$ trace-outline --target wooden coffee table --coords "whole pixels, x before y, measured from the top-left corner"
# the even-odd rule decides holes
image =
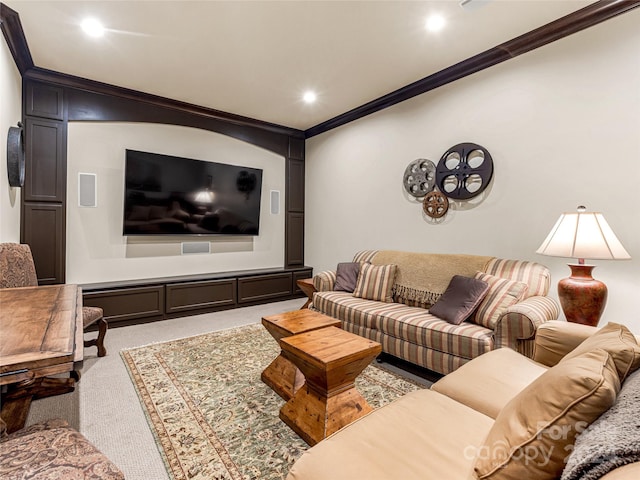
[[[340,321],[317,312],[305,309],[269,316],[262,318],[262,324],[277,342],[286,337],[331,326],[341,327]],[[268,385],[285,400],[289,400],[304,382],[304,377],[297,367],[280,353],[261,374],[262,381]]]
[[[381,344],[333,327],[329,327],[280,339],[283,355],[298,367],[304,375],[306,382],[280,410],[280,418],[309,444],[313,445],[372,410],[372,408],[356,389],[354,383],[356,378],[381,351]]]

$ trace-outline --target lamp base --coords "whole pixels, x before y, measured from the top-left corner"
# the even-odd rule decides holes
[[[593,278],[591,273],[595,265],[573,264],[568,264],[571,270],[571,276],[563,279],[558,282],[558,294],[561,305],[567,321],[586,325],[595,326],[597,325],[606,305],[607,295],[607,286],[602,282]]]

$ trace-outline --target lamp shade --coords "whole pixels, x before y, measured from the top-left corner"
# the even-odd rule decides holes
[[[544,241],[535,252],[544,255],[583,259],[587,258],[594,259],[627,259],[631,258],[618,239],[606,221],[601,213],[580,211],[585,207],[579,207],[578,212],[566,213],[562,214]]]

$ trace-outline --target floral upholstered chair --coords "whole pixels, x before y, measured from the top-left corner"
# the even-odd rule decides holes
[[[0,246],[0,288],[8,288],[38,286],[36,271],[31,251],[29,246],[25,244],[7,243],[2,243]],[[83,324],[84,329],[97,322],[99,331],[97,338],[84,341],[84,347],[96,346],[98,351],[98,357],[106,356],[106,350],[104,346],[104,338],[109,325],[103,317],[103,309],[96,307],[92,307],[82,306]]]
[[[15,479],[64,480],[71,479],[124,480],[124,473],[81,434],[69,426],[65,420],[55,419],[33,425],[8,435],[5,432],[4,423],[0,418],[0,478]]]

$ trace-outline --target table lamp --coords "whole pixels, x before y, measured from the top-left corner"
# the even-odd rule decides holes
[[[571,276],[558,281],[558,296],[567,321],[593,326],[597,325],[605,306],[607,297],[607,288],[604,283],[593,278],[591,273],[595,266],[586,264],[584,259],[627,259],[631,258],[609,226],[601,213],[587,212],[585,206],[579,206],[576,213],[563,213],[558,220],[545,240],[535,252],[543,255],[576,258],[578,263],[570,263]]]

